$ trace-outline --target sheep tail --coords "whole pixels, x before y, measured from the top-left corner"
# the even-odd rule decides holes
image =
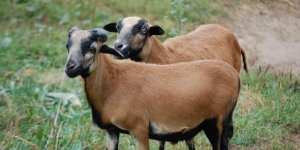
[[[243,58],[243,65],[244,69],[246,72],[247,74],[248,72],[247,60],[247,56],[245,51],[242,47],[241,49],[241,53]]]

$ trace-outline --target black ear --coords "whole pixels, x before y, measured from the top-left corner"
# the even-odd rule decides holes
[[[153,27],[152,25],[149,29],[149,34],[150,36],[155,35],[162,35],[166,32],[159,26],[155,25]]]
[[[78,30],[79,29],[75,26],[73,27],[69,30],[68,38],[69,37],[70,39],[70,36],[73,32]]]
[[[106,25],[102,28],[105,30],[111,32],[117,32],[117,28],[116,27],[117,23],[110,23]]]
[[[106,53],[111,54],[118,57],[122,57],[121,58],[125,56],[113,48],[110,47],[106,45],[102,45],[100,49],[101,54],[102,53]]]

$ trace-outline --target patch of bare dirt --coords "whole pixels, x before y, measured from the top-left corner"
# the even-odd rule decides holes
[[[300,143],[299,145],[300,141],[300,128],[298,128],[290,134],[284,137],[283,138],[281,141],[283,144],[288,145],[293,145],[292,149],[300,149]]]
[[[291,141],[295,143],[300,143],[300,128],[297,129],[293,132],[292,132],[291,136],[288,137],[290,140]],[[299,146],[298,144],[299,147],[296,148],[300,148],[300,144]]]
[[[292,73],[293,75],[300,76],[300,0],[265,0],[265,2],[249,0],[238,5],[228,4],[224,3],[224,8],[228,10],[231,20],[221,21],[232,31],[239,41],[243,48],[247,51],[248,57],[248,64],[251,68],[261,66],[269,66],[276,72]]]
[[[300,77],[300,0],[245,0],[243,3],[238,5],[224,2],[224,8],[228,10],[231,19],[220,21],[224,24],[232,31],[239,41],[242,47],[247,51],[248,57],[248,65],[252,68],[257,68],[260,66],[269,66],[276,72],[291,73],[296,76]],[[293,143],[294,147],[291,149],[299,149],[300,145],[294,143],[300,143],[300,127],[290,134],[282,139],[282,143],[287,145]],[[232,149],[250,149],[245,147],[232,147]],[[265,149],[263,145],[258,145],[255,149]]]

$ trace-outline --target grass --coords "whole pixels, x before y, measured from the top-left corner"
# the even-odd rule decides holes
[[[77,26],[82,29],[89,29],[102,26],[107,23],[114,22],[126,16],[137,15],[148,19],[153,24],[161,25],[167,31],[171,32],[177,22],[170,12],[174,9],[171,0],[161,1],[156,0],[152,1],[142,0],[138,2],[133,0],[120,1],[114,0],[107,1],[101,0],[90,0],[86,1],[72,0],[67,1],[53,0],[15,0],[13,1],[0,1],[0,26],[2,30],[0,37],[0,45],[1,49],[0,60],[0,149],[104,149],[106,140],[105,133],[92,123],[90,109],[86,102],[82,87],[79,79],[68,79],[64,73],[64,63],[66,59],[66,49],[64,48],[68,31],[73,26]],[[251,70],[249,75],[242,74],[243,88],[234,116],[235,132],[232,142],[233,148],[240,149],[300,149],[298,137],[300,130],[300,112],[298,108],[300,104],[299,77],[291,77],[280,74],[273,74],[265,69]],[[194,29],[197,25],[205,23],[218,22],[218,18],[229,17],[219,6],[220,1],[211,1],[207,0],[197,1],[187,0],[183,2],[191,7],[183,10],[183,17],[187,18],[183,25],[182,34]],[[52,99],[47,96],[50,92],[72,93],[79,97],[82,107],[76,106],[70,102],[66,102],[60,99]],[[127,135],[122,135],[120,141],[120,149],[135,149],[134,141]],[[196,138],[196,148],[201,149],[210,149],[209,142],[201,132]],[[185,149],[185,144],[181,142],[174,146],[167,144],[167,149]],[[157,149],[157,141],[151,141],[151,149]],[[115,35],[111,34],[108,44],[112,44]],[[159,38],[162,40],[173,35],[169,33]]]

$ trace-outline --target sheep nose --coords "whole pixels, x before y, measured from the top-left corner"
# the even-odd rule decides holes
[[[122,50],[122,49],[124,45],[123,43],[115,43],[114,46],[114,48],[118,50]]]
[[[75,64],[67,64],[66,68],[69,70],[71,70],[75,68]]]
[[[119,49],[121,49],[123,46],[123,44],[121,44],[116,47]]]
[[[118,39],[117,39],[114,44],[114,48],[117,50],[121,51],[125,49],[127,46],[127,45],[124,40]]]
[[[68,61],[66,65],[66,69],[68,70],[72,70],[73,69],[77,67],[75,66],[77,66],[75,62],[71,60],[72,61]]]

